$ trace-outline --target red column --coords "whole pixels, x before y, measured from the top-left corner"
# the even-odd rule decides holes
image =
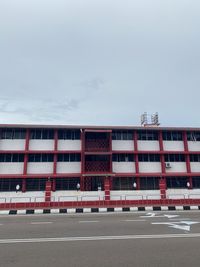
[[[51,200],[51,182],[49,178],[46,182],[45,191],[45,202],[50,202]]]
[[[113,167],[112,156],[112,130],[109,134],[109,144],[110,158],[110,173],[114,172],[113,171]],[[112,190],[112,186],[113,180],[114,179],[110,178],[110,190]]]
[[[104,186],[105,196],[105,200],[110,200],[110,184],[109,177],[105,177],[104,180]]]
[[[81,131],[81,170],[80,185],[80,189],[81,191],[85,191],[84,184],[84,178],[83,174],[85,173],[85,133],[83,129]]]
[[[55,176],[57,172],[57,158],[58,142],[58,131],[59,130],[55,129],[54,134],[54,156],[53,171],[53,175]],[[57,178],[54,178],[52,182],[52,191],[55,191],[56,189],[56,183],[55,179]]]
[[[24,161],[23,174],[24,176],[27,175],[28,158],[29,143],[30,137],[30,129],[27,129],[26,132],[25,146]],[[22,181],[22,192],[26,192],[26,182],[24,178]]]
[[[139,169],[139,165],[138,156],[138,152],[137,137],[137,133],[138,132],[134,131],[134,146],[135,158],[134,156],[135,160],[135,172],[137,176],[136,180],[136,184],[137,184],[136,190],[140,190],[140,184]]]
[[[188,147],[187,137],[187,133],[185,130],[183,133],[184,149],[186,160],[186,164],[187,174],[191,174],[190,158]],[[193,187],[192,182],[192,178],[190,175],[188,178],[188,183],[189,181],[190,185],[189,189],[192,189]]]
[[[160,154],[161,166],[161,170],[162,174],[161,175],[161,179],[159,183],[160,192],[161,196],[161,199],[166,198],[166,180],[165,173],[166,175],[165,162],[163,145],[162,131],[159,131],[159,140]]]
[[[166,183],[165,179],[161,178],[159,182],[159,186],[160,190],[161,199],[166,199]]]
[[[26,179],[22,179],[22,191],[23,193],[26,192]]]

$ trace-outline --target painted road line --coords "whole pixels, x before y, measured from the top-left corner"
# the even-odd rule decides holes
[[[111,236],[99,236],[79,237],[69,237],[49,238],[38,238],[18,239],[0,239],[0,244],[7,244],[26,243],[33,243],[62,242],[67,242],[88,241],[95,241],[116,240],[124,240],[145,239],[163,239],[184,238],[200,238],[200,233],[192,233],[190,234],[168,234],[148,235],[131,235]]]
[[[100,221],[98,221],[92,220],[94,221],[79,221],[79,223],[96,223]]]
[[[31,222],[32,225],[36,225],[47,224],[52,224],[54,222]]]
[[[143,222],[147,220],[143,219],[134,219],[136,220],[132,219],[128,219],[126,220],[122,220],[124,223],[124,221],[127,222]]]

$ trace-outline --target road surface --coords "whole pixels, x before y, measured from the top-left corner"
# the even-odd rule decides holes
[[[199,248],[200,242],[200,211],[183,211],[181,212],[174,211],[170,212],[144,212],[132,213],[80,214],[68,215],[70,214],[50,215],[45,214],[39,215],[18,215],[0,216],[0,267],[37,267],[41,266],[48,267],[59,266],[75,267],[83,266],[92,267],[145,266],[149,267],[164,266],[191,266],[199,266],[200,258]]]

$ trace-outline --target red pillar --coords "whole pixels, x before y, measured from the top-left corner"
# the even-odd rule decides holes
[[[183,134],[184,148],[186,160],[186,164],[187,174],[191,174],[190,158],[188,147],[187,137],[187,133],[188,132],[184,131]],[[193,187],[192,182],[192,178],[190,175],[188,178],[188,183],[189,181],[190,185],[189,189],[192,189]]]
[[[49,178],[46,182],[45,191],[45,202],[50,202],[51,200],[51,181]]]
[[[161,199],[167,198],[166,197],[166,180],[165,173],[166,175],[165,162],[163,145],[162,131],[159,131],[159,142],[160,152],[161,168],[161,178],[159,182],[159,184]]]
[[[109,145],[110,159],[110,173],[113,173],[113,169],[112,154],[112,130],[109,134]],[[110,178],[110,190],[112,190],[113,186],[113,180],[111,176]]]
[[[159,182],[159,186],[160,190],[161,199],[166,199],[166,183],[165,179],[161,178]]]
[[[104,186],[105,196],[105,200],[110,200],[110,182],[109,177],[105,177],[104,180]]]
[[[134,155],[135,163],[135,172],[137,176],[136,180],[136,184],[137,184],[136,190],[140,190],[140,184],[139,169],[139,165],[138,156],[138,152],[137,137],[137,133],[138,132],[134,131],[134,147],[135,157]]]
[[[26,179],[22,179],[22,191],[23,193],[26,192]]]
[[[24,176],[27,175],[28,158],[29,143],[30,137],[30,129],[27,129],[26,132],[25,147],[24,161],[23,174]],[[26,192],[26,182],[23,178],[22,183],[22,192]]]
[[[86,189],[84,185],[84,178],[83,174],[85,173],[85,133],[83,129],[81,131],[81,170],[80,185],[80,189],[81,191],[85,191]]]
[[[54,134],[54,156],[53,171],[53,175],[55,176],[57,172],[57,157],[58,141],[58,131],[59,130],[55,129]],[[52,191],[55,191],[56,189],[56,182],[55,177],[52,182]]]

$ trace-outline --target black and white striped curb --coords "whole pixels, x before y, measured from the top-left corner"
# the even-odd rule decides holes
[[[200,206],[157,206],[151,207],[153,206],[150,206],[146,207],[120,207],[110,208],[112,207],[104,208],[73,208],[53,209],[37,209],[17,210],[0,210],[0,215],[15,215],[36,214],[60,214],[65,213],[69,214],[82,213],[97,213],[118,212],[129,212],[150,211],[166,211],[193,210],[200,210]]]

